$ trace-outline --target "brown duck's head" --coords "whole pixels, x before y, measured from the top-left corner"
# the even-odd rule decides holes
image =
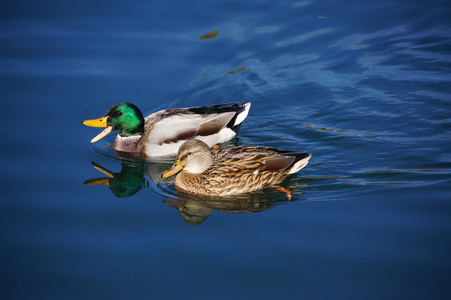
[[[195,139],[191,139],[183,143],[179,149],[176,161],[170,169],[165,171],[162,176],[164,178],[170,177],[176,174],[182,170],[189,173],[194,173],[196,174],[204,172],[207,168],[213,164],[213,160],[209,146],[205,143],[199,140]]]

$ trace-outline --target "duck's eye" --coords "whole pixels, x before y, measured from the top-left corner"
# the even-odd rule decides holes
[[[121,116],[123,113],[121,111],[117,111],[113,114],[116,116]]]
[[[188,152],[187,154],[189,157],[192,153],[193,152]]]

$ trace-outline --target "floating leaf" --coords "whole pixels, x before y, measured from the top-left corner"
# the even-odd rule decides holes
[[[200,40],[206,40],[215,38],[219,33],[220,31],[220,29],[217,29],[217,30],[207,33],[199,37]]]
[[[243,71],[247,69],[246,67],[243,67],[232,71],[230,71],[224,74],[224,75],[228,75]]]

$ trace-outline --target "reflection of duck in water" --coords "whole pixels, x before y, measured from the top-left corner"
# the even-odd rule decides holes
[[[162,174],[171,164],[167,163],[151,164],[147,164],[143,161],[135,160],[137,161],[122,161],[121,163],[122,167],[120,172],[116,173],[110,171],[96,163],[92,162],[94,168],[103,173],[106,177],[91,179],[85,181],[85,185],[107,185],[115,195],[121,198],[132,196],[145,186],[146,180],[146,175],[157,184],[163,181]]]
[[[99,178],[87,180],[84,183],[87,185],[104,185],[108,186],[115,195],[121,198],[129,197],[133,195],[143,188],[145,182],[144,171],[144,163],[140,162],[126,163],[122,163],[122,168],[120,172],[116,173],[110,171],[106,169],[92,161],[93,167],[103,173],[106,177]]]
[[[168,205],[177,209],[185,222],[189,225],[199,225],[207,219],[214,210],[230,213],[254,213],[263,211],[271,207],[274,203],[282,201],[287,201],[286,199],[282,200],[275,197],[272,197],[266,194],[248,194],[233,198],[229,197],[216,199],[197,199],[177,197],[174,199],[166,198],[163,202]]]
[[[173,181],[178,190],[190,194],[209,196],[226,196],[250,192],[269,187],[283,188],[275,186],[291,174],[300,170],[308,164],[311,154],[265,147],[251,146],[243,146],[228,148],[212,152],[204,142],[192,138],[180,147],[176,161],[170,169],[163,173],[163,177],[170,177],[180,172]],[[290,191],[285,190],[289,199],[291,195]]]
[[[112,106],[107,112],[105,116],[94,120],[87,120],[82,123],[91,127],[107,127],[90,142],[94,143],[106,136],[114,130],[121,130],[114,141],[113,148],[119,156],[135,158],[143,158],[175,155],[183,142],[190,138],[195,137],[202,140],[211,146],[228,141],[235,137],[240,128],[241,124],[246,117],[250,108],[250,102],[240,106],[235,103],[222,104],[209,106],[161,110],[144,118],[140,110],[133,104],[125,102]]]
[[[266,193],[253,193],[233,197],[201,198],[196,199],[185,197],[166,198],[163,202],[168,205],[177,209],[187,224],[192,225],[198,225],[205,221],[214,210],[230,213],[253,213],[262,211],[268,209],[273,203],[288,200]],[[117,197],[124,198],[132,196],[147,185],[146,181],[148,177],[157,183],[161,183],[162,180],[167,181],[161,178],[162,173],[171,165],[167,163],[153,164],[146,164],[140,161],[123,161],[121,171],[117,173],[111,171],[92,161],[94,168],[103,173],[105,177],[86,180],[85,185],[103,185],[108,186]]]

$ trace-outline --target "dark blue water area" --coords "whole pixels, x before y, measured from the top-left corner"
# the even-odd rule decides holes
[[[0,76],[2,137],[1,270],[3,299],[113,299],[411,299],[445,299],[449,294],[451,235],[451,8],[449,1],[328,1],[37,1],[2,1],[0,12]],[[251,111],[237,138],[224,146],[250,144],[306,151],[314,154],[307,167],[280,184],[294,193],[292,201],[274,188],[226,199],[199,199],[178,194],[170,180],[161,180],[160,173],[171,164],[171,160],[142,162],[119,159],[108,145],[114,139],[113,135],[91,146],[88,141],[101,130],[81,125],[82,120],[101,117],[111,105],[125,100],[135,103],[146,114],[165,108],[194,106],[236,101],[252,101]],[[87,185],[97,178],[109,179],[109,185]],[[218,29],[220,34],[199,38]]]

